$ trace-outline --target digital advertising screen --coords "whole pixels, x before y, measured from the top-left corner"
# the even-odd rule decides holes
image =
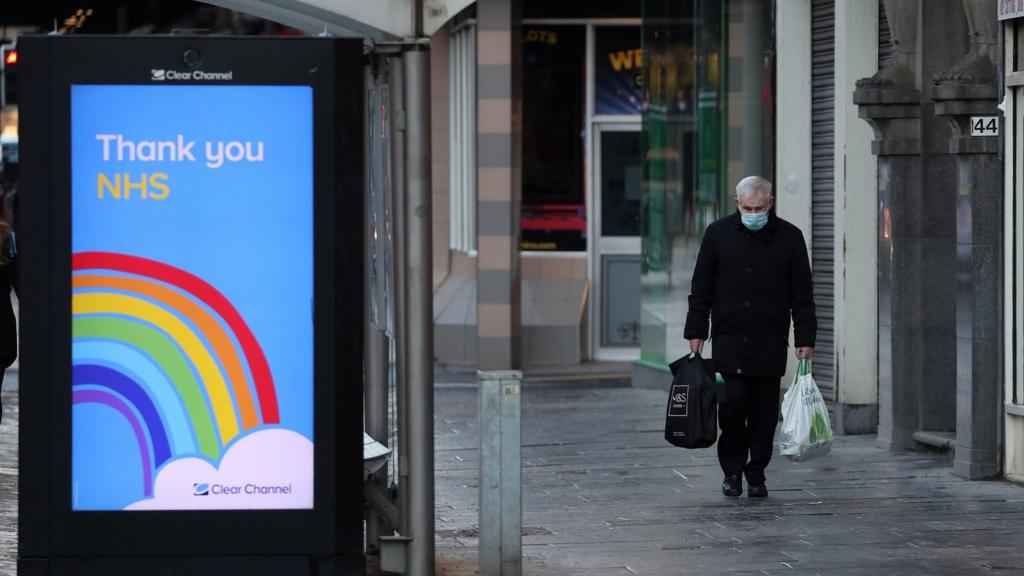
[[[311,509],[314,503],[313,310],[313,88],[306,85],[173,85],[156,83],[144,85],[71,85],[71,389],[71,507],[73,511]]]

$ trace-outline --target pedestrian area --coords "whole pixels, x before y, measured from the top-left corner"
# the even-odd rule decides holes
[[[1024,487],[1006,482],[965,482],[953,476],[945,456],[920,452],[891,453],[875,448],[873,436],[838,437],[832,453],[823,459],[799,464],[776,457],[768,469],[769,500],[728,499],[719,493],[721,475],[713,449],[689,451],[672,447],[663,441],[661,428],[665,397],[661,391],[573,383],[559,384],[526,382],[523,387],[524,575],[840,574],[1024,574]],[[472,384],[438,385],[436,396],[437,575],[475,575],[477,571],[477,395]],[[15,576],[17,475],[17,397],[6,391],[0,437],[0,576]]]
[[[953,476],[946,455],[919,452],[890,453],[876,448],[874,436],[838,437],[828,457],[796,464],[776,455],[768,469],[768,500],[728,499],[720,493],[721,476],[714,448],[692,451],[669,446],[662,437],[666,396],[661,391],[627,388],[575,388],[527,383],[523,387],[523,573],[528,575],[835,574],[1024,574],[1024,487],[1003,481],[967,482]],[[477,560],[477,456],[476,389],[440,386],[436,392],[437,574],[474,574]]]
[[[7,382],[2,389],[3,416],[0,425],[0,576],[12,576],[16,575],[17,531],[17,456],[18,452],[17,435],[18,412],[16,394],[7,390],[17,386]],[[9,374],[7,380],[17,380]]]

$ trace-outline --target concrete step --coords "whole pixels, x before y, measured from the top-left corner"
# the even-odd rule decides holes
[[[955,451],[956,436],[955,432],[935,431],[916,431],[912,436],[916,442],[938,450],[943,452],[947,451],[952,455]]]

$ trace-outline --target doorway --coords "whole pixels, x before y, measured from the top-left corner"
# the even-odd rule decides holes
[[[634,360],[639,357],[640,332],[641,251],[642,132],[639,122],[594,124],[592,223],[593,248],[590,260],[592,284],[591,314],[592,338],[595,359],[610,361]]]

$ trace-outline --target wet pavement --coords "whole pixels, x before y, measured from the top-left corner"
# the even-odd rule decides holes
[[[0,576],[12,576],[16,575],[17,529],[17,429],[18,421],[17,398],[15,391],[17,387],[17,371],[9,370],[4,380],[1,393],[3,406],[3,415],[0,424]]]
[[[892,453],[875,448],[873,436],[839,437],[827,458],[796,464],[776,456],[768,470],[768,500],[726,499],[719,491],[721,476],[714,449],[691,451],[671,447],[661,437],[665,395],[659,391],[619,387],[611,380],[601,385],[536,381],[523,384],[524,575],[844,574],[1001,574],[1024,575],[1024,487],[1002,481],[967,482],[953,476],[947,456],[922,452]],[[439,385],[436,394],[437,575],[475,575],[477,562],[477,454],[476,389],[471,383]],[[15,575],[17,483],[17,399],[8,381],[4,394],[4,415],[0,430],[0,576]]]
[[[953,476],[947,455],[923,452],[892,453],[876,448],[874,436],[837,437],[832,453],[818,460],[798,464],[776,456],[768,468],[769,499],[725,498],[719,490],[722,475],[714,449],[686,450],[669,446],[662,437],[666,395],[660,391],[628,388],[579,388],[525,384],[523,388],[524,575],[831,574],[1024,574],[1024,487],[1003,481],[968,482]],[[436,395],[436,448],[437,574],[474,575],[477,562],[477,453],[476,389],[465,386],[440,386]]]

